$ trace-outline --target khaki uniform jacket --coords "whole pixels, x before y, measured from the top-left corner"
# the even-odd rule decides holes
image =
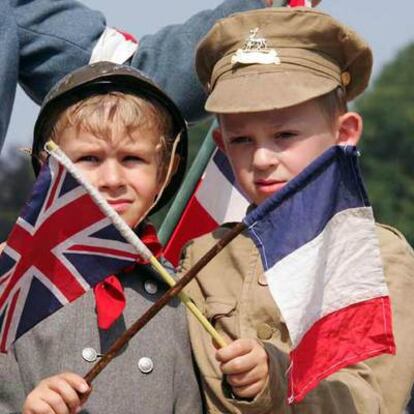
[[[209,413],[308,413],[345,414],[362,413],[401,414],[406,406],[414,379],[414,252],[400,233],[389,226],[377,225],[377,230],[387,283],[389,288],[392,304],[394,331],[398,354],[379,356],[338,371],[321,382],[301,403],[291,406],[287,405],[287,388],[286,373],[289,363],[290,340],[286,326],[267,286],[258,250],[248,236],[240,235],[227,246],[197,277],[186,290],[226,341],[238,338],[256,338],[262,341],[268,353],[270,373],[267,386],[252,402],[242,401],[224,397],[222,378],[210,338],[192,315],[188,315],[191,341],[196,360],[202,375],[202,381]],[[187,270],[229,229],[222,227],[212,234],[196,239],[187,246],[181,266],[182,273]]]

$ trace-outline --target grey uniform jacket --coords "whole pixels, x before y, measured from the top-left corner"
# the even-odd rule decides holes
[[[93,382],[93,390],[81,413],[100,414],[170,414],[197,414],[201,412],[201,401],[190,349],[183,306],[173,302],[162,310],[133,338],[120,355],[113,360]],[[26,395],[44,378],[65,371],[71,371],[83,375],[94,365],[82,359],[82,349],[92,347],[99,353],[104,352],[125,328],[130,326],[165,290],[163,284],[158,280],[149,267],[140,265],[134,271],[120,277],[125,292],[127,304],[124,313],[108,331],[98,330],[97,325],[93,292],[89,292],[74,302],[64,307],[43,321],[17,340],[9,354],[0,354],[0,414],[20,412]]]
[[[39,104],[47,92],[62,76],[78,67],[88,63],[93,48],[105,28],[105,19],[101,13],[91,10],[74,0],[0,0],[0,151],[4,140],[13,103],[17,81],[33,99]],[[265,7],[263,0],[226,0],[214,10],[208,10],[198,13],[183,24],[169,26],[152,35],[148,35],[139,40],[139,47],[131,61],[132,65],[150,75],[177,103],[190,123],[201,118],[206,114],[203,109],[205,96],[201,86],[196,78],[193,66],[195,45],[207,32],[215,21],[234,12]],[[139,7],[136,6],[137,21],[139,25]]]

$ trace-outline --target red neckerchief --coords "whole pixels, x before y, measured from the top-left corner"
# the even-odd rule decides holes
[[[115,320],[117,320],[124,310],[126,302],[123,288],[117,276],[115,275],[111,275],[97,284],[94,288],[97,318],[99,328],[105,330],[109,329]],[[154,256],[159,257],[162,252],[162,247],[159,241],[154,226],[148,223],[143,223],[139,227],[138,234],[141,240],[150,250]],[[149,263],[141,257],[137,257],[136,263],[141,264]],[[135,264],[125,269],[125,271],[129,271],[134,270]]]

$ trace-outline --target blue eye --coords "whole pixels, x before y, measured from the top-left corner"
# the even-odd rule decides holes
[[[243,144],[251,142],[251,138],[247,136],[236,136],[238,137],[233,137],[229,139],[231,145],[232,144]]]
[[[97,156],[91,155],[84,155],[82,156],[81,156],[75,161],[78,162],[95,163],[97,163],[99,160]]]
[[[138,162],[142,162],[144,161],[143,158],[136,155],[127,155],[129,156],[125,156],[123,159],[124,162],[128,162],[133,163]]]

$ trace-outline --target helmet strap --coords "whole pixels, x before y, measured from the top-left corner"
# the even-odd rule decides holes
[[[175,173],[177,169],[176,159],[176,152],[178,145],[180,141],[182,132],[179,132],[174,140],[169,161],[167,172],[163,184],[154,201],[151,205],[145,212],[137,223],[135,227],[139,225],[147,216],[148,214],[159,201],[165,189],[169,183],[171,178]]]

